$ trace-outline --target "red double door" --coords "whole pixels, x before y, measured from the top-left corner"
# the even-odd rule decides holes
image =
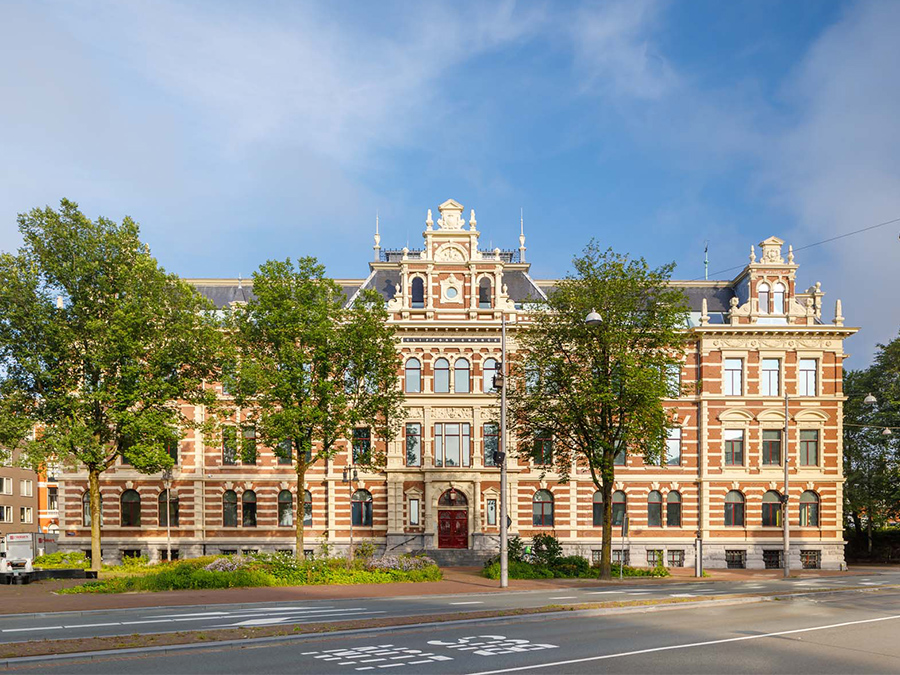
[[[439,510],[438,515],[438,548],[463,549],[468,548],[468,517],[467,510]]]

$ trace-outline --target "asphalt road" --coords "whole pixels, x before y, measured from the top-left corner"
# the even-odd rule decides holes
[[[205,630],[251,626],[292,625],[356,619],[440,615],[488,610],[523,608],[611,601],[645,600],[702,596],[725,597],[729,595],[752,593],[767,594],[837,588],[873,588],[900,583],[900,572],[881,572],[867,575],[731,582],[630,583],[560,590],[460,595],[352,599],[246,605],[217,605],[109,610],[76,613],[66,612],[37,615],[8,615],[0,617],[0,643],[19,642],[26,640],[144,634],[191,630]]]
[[[900,591],[886,589],[869,593],[852,593],[741,605],[730,605],[601,616],[565,614],[438,627],[417,627],[351,635],[311,636],[290,642],[258,644],[241,648],[213,648],[160,655],[39,665],[37,672],[101,674],[127,672],[131,675],[170,673],[318,673],[371,674],[389,672],[404,675],[420,673],[498,675],[508,673],[801,673],[900,673]]]

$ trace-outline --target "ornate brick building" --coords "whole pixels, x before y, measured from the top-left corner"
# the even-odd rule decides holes
[[[839,300],[833,320],[823,319],[821,286],[799,289],[793,253],[773,236],[761,243],[759,259],[751,247],[750,263],[731,281],[678,281],[690,300],[692,345],[680,374],[683,396],[666,402],[678,422],[668,441],[668,456],[662,466],[646,465],[640,456],[620,456],[613,508],[617,522],[628,513],[631,535],[624,546],[616,533],[613,555],[643,566],[661,553],[669,565],[693,565],[696,538],[702,539],[706,566],[780,566],[781,534],[780,507],[785,453],[790,461],[790,515],[793,531],[792,566],[838,567],[843,562],[841,422],[843,340],[856,331],[843,325]],[[388,446],[386,470],[344,483],[344,468],[352,464],[352,449],[370,442],[367,429],[358,429],[331,461],[316,464],[307,474],[307,548],[312,549],[325,540],[339,549],[354,540],[370,540],[391,552],[435,550],[443,560],[471,561],[474,551],[497,550],[500,470],[491,465],[491,449],[497,444],[497,395],[490,387],[500,356],[500,321],[506,315],[513,349],[516,323],[526,319],[529,303],[552,291],[554,282],[530,277],[523,232],[518,251],[481,251],[474,211],[466,223],[461,203],[446,201],[435,224],[429,209],[421,249],[383,250],[376,230],[374,260],[365,279],[339,280],[350,303],[361,288],[378,289],[399,332],[404,368],[398,375],[407,394],[407,415],[400,437]],[[174,547],[182,556],[248,550],[291,550],[293,543],[294,472],[269,449],[258,447],[254,461],[241,461],[236,442],[247,432],[236,409],[230,428],[214,441],[189,434],[177,450],[171,530]],[[525,458],[509,458],[511,532],[527,538],[538,532],[553,532],[569,550],[590,558],[599,553],[601,534],[595,489],[586,473],[575,470],[567,484]],[[120,465],[102,478],[105,559],[143,551],[155,559],[165,547],[166,497],[161,480]],[[61,546],[89,549],[84,474],[64,473],[59,477]],[[192,280],[196,287],[221,307],[252,297],[249,283],[232,280]],[[789,396],[789,433],[785,440],[785,394]],[[553,439],[535,439],[551,451]],[[202,419],[204,409],[187,410]]]

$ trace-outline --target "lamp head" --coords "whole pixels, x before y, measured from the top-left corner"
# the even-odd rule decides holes
[[[877,404],[877,399],[870,393],[869,392],[863,400],[864,404],[869,405],[873,405]]]
[[[602,317],[597,311],[592,309],[592,310],[585,318],[585,324],[593,326],[599,325],[602,321]]]

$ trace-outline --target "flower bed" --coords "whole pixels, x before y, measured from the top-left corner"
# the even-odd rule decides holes
[[[435,581],[442,579],[440,570],[432,560],[424,557],[390,556],[357,560],[350,566],[342,559],[322,559],[300,560],[285,554],[257,554],[250,556],[211,556],[180,561],[163,562],[126,573],[118,571],[104,574],[102,579],[59,591],[63,593],[107,593],[248,587],[380,583]]]

